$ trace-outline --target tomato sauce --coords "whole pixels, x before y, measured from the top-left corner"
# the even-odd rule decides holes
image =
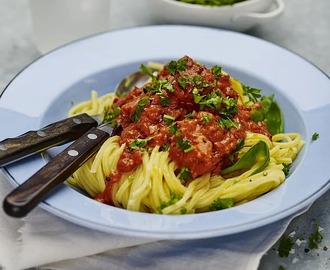
[[[189,175],[182,176],[183,180],[190,180],[207,173],[214,173],[219,174],[221,170],[234,162],[232,158],[239,142],[245,138],[247,131],[264,134],[271,137],[264,122],[252,122],[251,115],[252,108],[237,104],[238,95],[232,87],[229,75],[220,72],[218,67],[210,69],[196,62],[187,55],[179,60],[168,63],[164,67],[152,81],[140,88],[136,87],[125,97],[115,98],[114,105],[121,109],[115,120],[123,127],[119,143],[126,146],[118,162],[117,171],[109,176],[110,180],[105,191],[99,195],[97,199],[106,203],[112,203],[111,195],[113,183],[118,182],[122,173],[132,171],[142,163],[142,152],[159,145],[161,150],[169,151],[169,156],[177,165],[179,178],[183,168]],[[259,106],[258,102],[253,106]]]

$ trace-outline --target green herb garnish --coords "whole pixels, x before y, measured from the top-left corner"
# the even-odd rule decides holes
[[[115,105],[112,106],[112,110],[110,113],[108,106],[104,108],[103,117],[102,123],[110,123],[111,126],[115,126],[117,125],[117,121],[113,120],[119,115],[120,111],[120,108]]]
[[[211,68],[211,69],[215,78],[218,79],[220,76],[222,72],[222,68],[219,66],[216,65]]]
[[[211,121],[212,117],[213,116],[207,115],[203,116],[202,119],[203,123],[207,124]]]
[[[163,107],[165,107],[169,105],[170,103],[170,99],[167,97],[161,96],[159,97],[160,101],[160,105]]]
[[[223,98],[222,99],[222,107],[220,111],[219,112],[220,115],[225,118],[230,118],[235,114],[238,112],[237,103],[237,99],[225,97]]]
[[[195,148],[190,144],[189,140],[186,140],[181,137],[180,137],[177,142],[177,144],[181,150],[182,149],[185,153],[192,151]]]
[[[158,206],[157,212],[161,214],[163,209],[169,206],[174,204],[179,201],[182,197],[181,195],[171,192],[170,196],[171,196],[169,200],[167,201],[161,202],[159,208]]]
[[[215,200],[214,200],[210,207],[209,206],[210,211],[222,210],[223,209],[229,208],[233,206],[235,201],[234,200],[233,198],[219,198]]]
[[[282,171],[284,172],[285,176],[288,176],[290,171],[291,164],[288,164],[282,163],[283,167]]]
[[[185,78],[179,77],[178,80],[179,85],[184,89],[186,88],[187,80]]]
[[[320,232],[320,228],[318,223],[316,223],[316,228],[314,233],[309,236],[308,241],[308,245],[309,249],[318,249],[318,245],[322,242],[323,238],[323,237]]]
[[[170,61],[170,62],[167,67],[167,73],[171,75],[174,75],[177,70],[180,73],[184,71],[186,67],[188,61],[186,60],[188,59],[181,59],[183,60],[173,61],[175,60]]]
[[[228,117],[223,117],[218,120],[218,125],[223,129],[230,129],[231,127],[238,128],[238,123],[234,121],[234,120]]]
[[[243,84],[242,83],[243,91],[243,95],[244,95],[248,98],[250,102],[256,102],[261,96],[260,91],[261,93],[261,89],[254,88],[247,86]]]
[[[133,115],[132,114],[131,120],[135,122],[139,122],[138,121],[140,118],[141,114],[144,109],[146,105],[149,101],[149,98],[147,97],[143,98],[138,102],[138,104],[136,110]]]
[[[168,130],[171,134],[176,136],[180,134],[180,131],[179,131],[176,123],[174,122],[169,128]]]
[[[191,112],[185,115],[186,120],[187,119],[193,119],[193,113]]]
[[[178,176],[179,179],[186,181],[191,179],[192,177],[190,170],[186,167],[182,167],[182,168]]]
[[[202,84],[202,80],[201,76],[197,75],[195,75],[192,80],[194,85],[197,86],[201,85]]]
[[[140,66],[140,70],[143,71],[141,72],[147,75],[153,79],[155,79],[155,77],[153,73],[148,67],[143,64],[141,64]]]
[[[197,104],[199,104],[201,100],[206,96],[204,95],[200,95],[199,93],[199,89],[195,88],[194,88],[192,92],[193,94],[194,102]]]
[[[168,144],[163,144],[160,149],[162,151],[168,151],[170,147],[170,144],[166,143]]]
[[[287,257],[292,249],[293,243],[292,239],[290,237],[283,235],[280,239],[279,246],[277,250],[280,257]]]
[[[312,141],[314,141],[318,139],[319,137],[319,135],[316,131],[312,136]]]
[[[169,115],[166,115],[166,113],[163,117],[163,121],[168,125],[170,125],[168,126],[172,125],[175,120],[175,118]]]
[[[199,101],[199,105],[200,103],[202,110],[205,106],[214,109],[219,109],[222,103],[222,98],[220,94],[220,92],[212,92],[208,94]]]
[[[136,139],[132,142],[130,144],[128,148],[130,150],[140,149],[145,147],[150,140],[154,138],[138,139],[140,138]]]

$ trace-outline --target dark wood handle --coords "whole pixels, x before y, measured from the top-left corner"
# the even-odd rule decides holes
[[[95,128],[93,128],[83,135],[71,145],[52,159],[48,163],[29,179],[10,193],[4,200],[3,207],[6,213],[11,216],[18,217],[22,217],[29,213],[52,189],[64,181],[96,152],[109,136],[109,133]]]
[[[6,139],[0,142],[0,167],[2,167],[16,161],[33,154],[41,152],[49,148],[57,145],[61,145],[76,139],[93,127],[97,126],[98,124],[96,120],[86,114],[83,114],[65,119],[51,124],[39,130],[27,132],[18,137]]]

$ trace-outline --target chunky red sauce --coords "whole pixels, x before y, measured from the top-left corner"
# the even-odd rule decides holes
[[[112,203],[111,194],[113,184],[120,179],[120,175],[125,172],[130,172],[142,163],[142,152],[159,145],[161,150],[169,151],[169,157],[177,164],[179,177],[186,181],[207,173],[219,174],[221,170],[234,162],[233,155],[239,142],[245,138],[247,131],[264,134],[270,137],[265,124],[261,122],[257,123],[251,120],[251,107],[247,107],[237,104],[238,95],[231,85],[230,76],[219,72],[219,67],[210,69],[186,56],[179,60],[168,63],[151,82],[140,88],[135,87],[126,97],[116,98],[114,103],[120,110],[115,119],[123,128],[120,138],[120,146],[125,143],[126,147],[119,160],[117,167],[117,171],[110,174],[106,190],[96,198],[105,203]],[[253,106],[259,106],[258,102]]]

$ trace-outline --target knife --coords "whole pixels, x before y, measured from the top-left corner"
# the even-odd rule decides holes
[[[119,134],[121,131],[121,125],[114,128],[110,127],[109,124],[104,124],[98,127],[94,127],[85,133],[68,147],[53,158],[43,167],[21,185],[14,189],[5,199],[3,203],[3,210],[9,215],[15,217],[22,217],[28,214],[47,195],[57,186],[64,181],[71,175],[94,154],[95,154],[104,142],[111,136]]]
[[[78,138],[93,127],[95,127],[99,124],[97,120],[99,116],[89,116],[85,113],[83,113],[48,125],[38,130],[33,131],[29,131],[15,138],[8,138],[0,142],[0,168],[14,162],[37,153],[39,153],[52,147],[61,145],[73,141]]]

